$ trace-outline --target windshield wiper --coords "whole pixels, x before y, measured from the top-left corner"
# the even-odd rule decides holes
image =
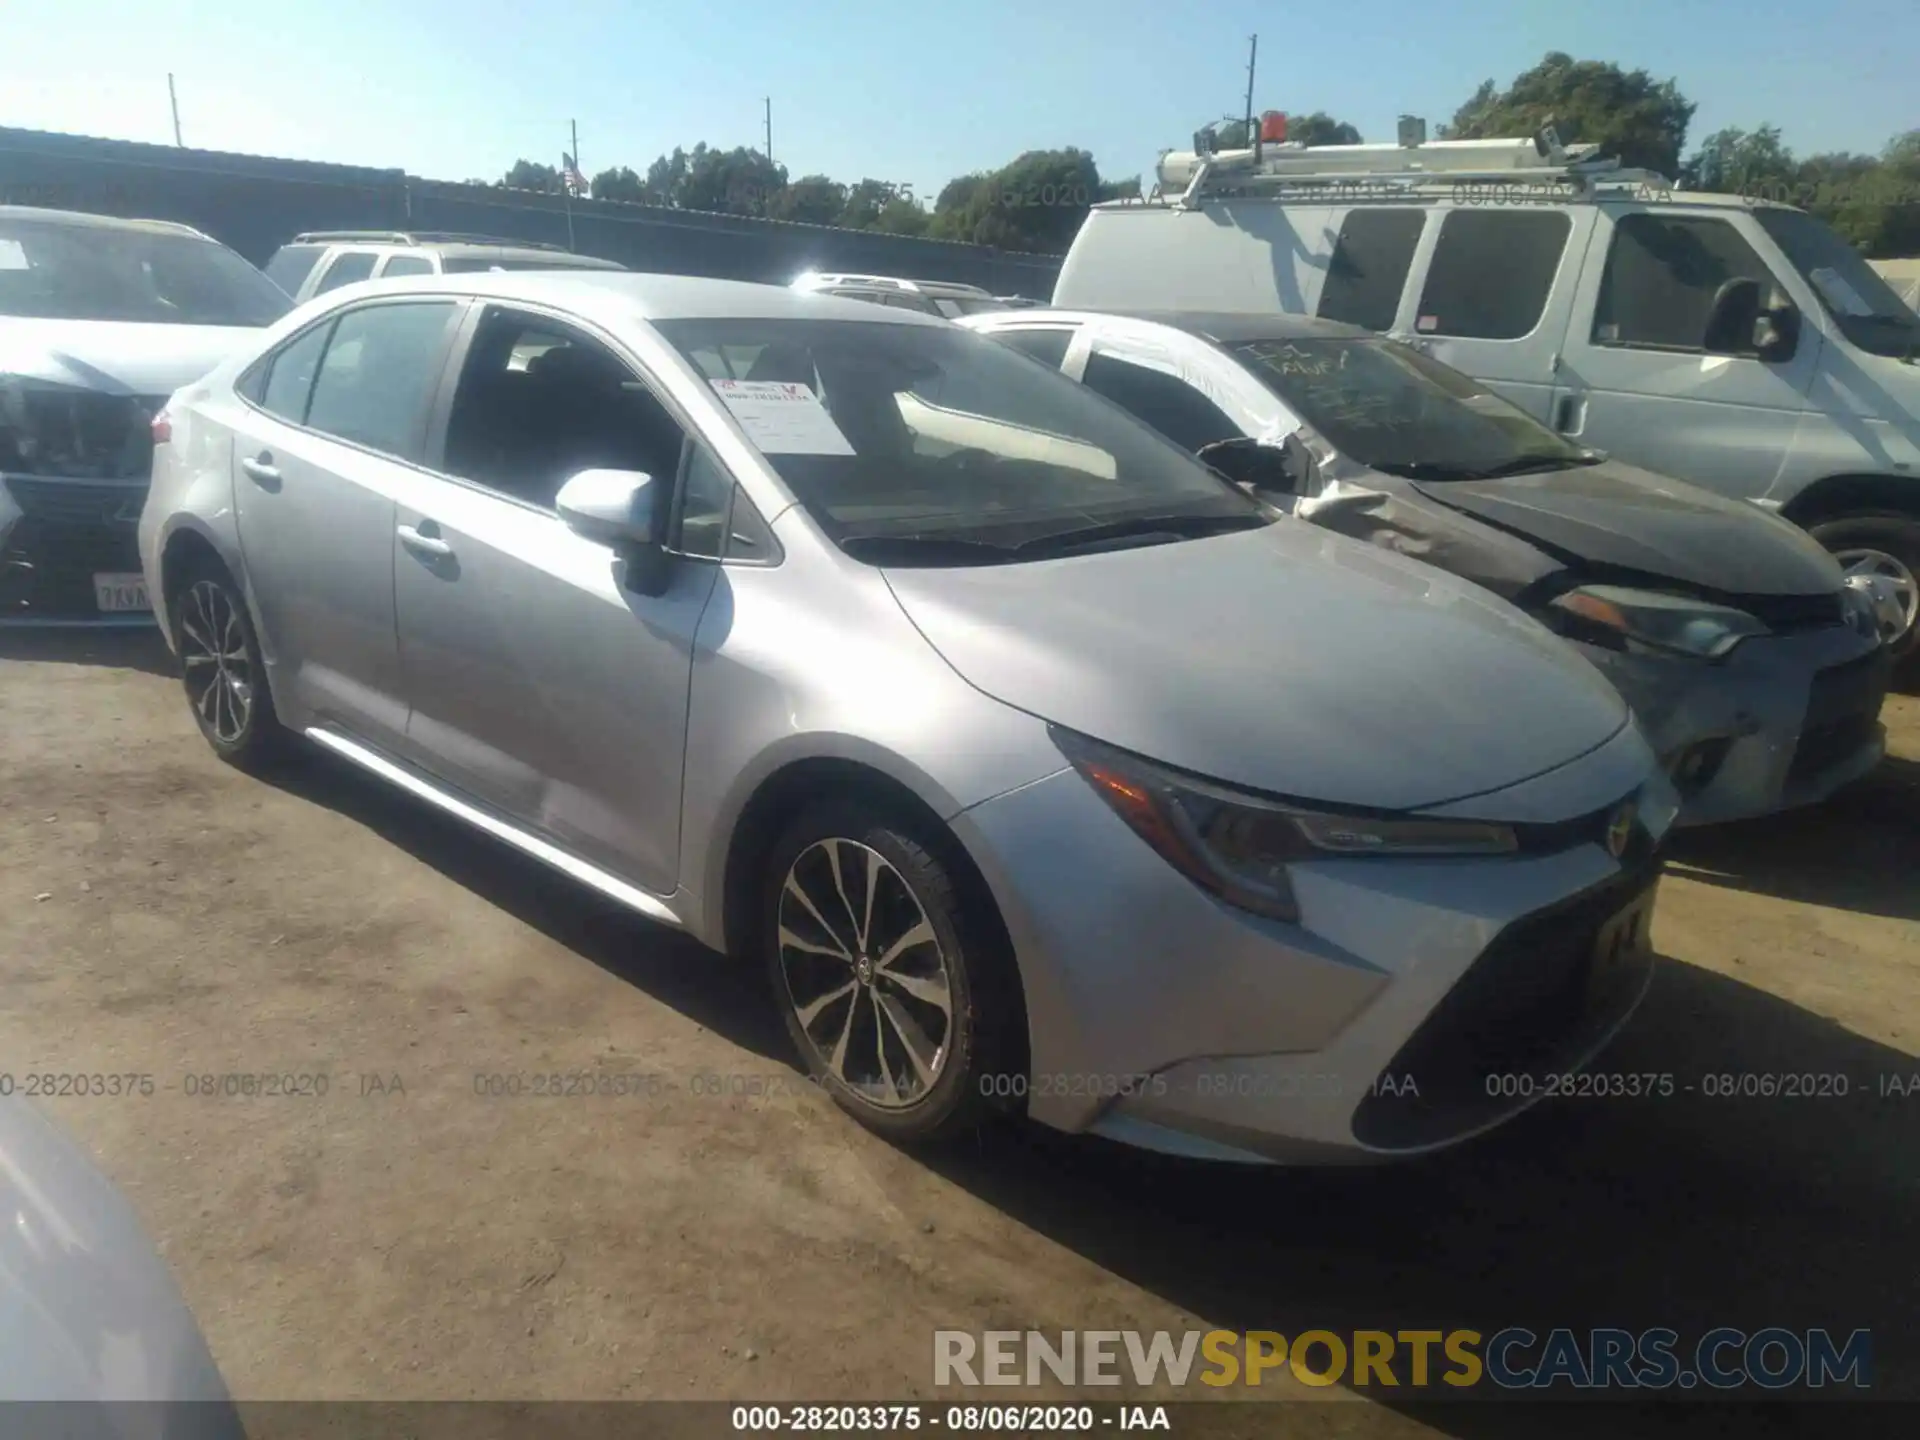
[[[1223,515],[1201,515],[1182,513],[1142,516],[1118,521],[1097,523],[1049,533],[1012,547],[1017,556],[1027,559],[1060,555],[1135,539],[1152,541],[1190,539],[1264,527],[1274,522],[1268,514],[1257,512],[1245,512]]]
[[[839,542],[842,550],[858,559],[881,565],[930,566],[980,565],[1002,563],[1014,555],[1014,547],[961,537],[926,534],[856,534],[842,537]]]
[[[1519,456],[1485,467],[1452,466],[1436,462],[1413,461],[1374,464],[1371,468],[1407,479],[1438,481],[1477,481],[1586,466],[1602,463],[1606,457],[1595,452],[1580,452],[1566,457],[1551,457],[1535,455]]]

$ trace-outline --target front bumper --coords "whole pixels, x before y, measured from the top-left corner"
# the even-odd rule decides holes
[[[1821,801],[1874,768],[1885,753],[1885,732],[1878,719],[1891,671],[1891,651],[1846,626],[1746,640],[1720,663],[1629,654],[1581,644],[1582,653],[1621,691],[1657,753],[1670,765],[1693,765],[1700,773],[1682,784],[1681,826],[1701,825],[1752,818]]]
[[[8,475],[0,478],[0,626],[65,626],[152,627],[152,611],[102,611],[92,579],[97,574],[140,575],[142,567],[136,536],[138,519],[148,491],[148,480],[73,480]]]
[[[1031,1118],[1066,1131],[1091,1131],[1151,1148],[1234,1160],[1356,1162],[1440,1150],[1524,1110],[1545,1086],[1494,1086],[1492,1076],[1577,1069],[1626,1021],[1644,991],[1652,960],[1640,946],[1604,987],[1589,987],[1586,972],[1601,923],[1649,892],[1656,875],[1649,857],[1617,861],[1598,843],[1498,860],[1326,860],[1292,868],[1301,924],[1275,923],[1226,906],[1179,875],[1116,817],[1077,773],[1066,770],[957,816],[955,826],[993,887],[1018,957],[1029,1018],[1030,1072],[1020,1082]],[[1584,771],[1590,791],[1570,813],[1604,809],[1644,783],[1665,790],[1642,738],[1631,728],[1572,767],[1473,806],[1482,818],[1536,819],[1534,789],[1566,795],[1569,771]]]

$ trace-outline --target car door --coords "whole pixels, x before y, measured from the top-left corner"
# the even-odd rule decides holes
[[[1445,212],[1414,268],[1421,281],[1395,335],[1437,360],[1484,381],[1542,422],[1549,420],[1554,402],[1556,365],[1571,316],[1594,223],[1593,207],[1541,208],[1508,205],[1485,209],[1455,208]]]
[[[283,343],[243,378],[239,389],[248,407],[235,418],[233,455],[235,511],[248,590],[272,668],[274,695],[284,721],[299,728],[328,724],[394,750],[404,738],[406,717],[394,629],[393,586],[394,482],[417,463],[461,304],[453,299],[364,303],[327,316]]]
[[[1553,422],[1562,432],[1634,463],[1741,498],[1766,494],[1790,453],[1817,366],[1820,338],[1813,325],[1804,326],[1793,354],[1773,363],[1749,354],[1708,353],[1703,330],[1716,293],[1730,278],[1751,277],[1766,291],[1781,291],[1811,314],[1811,297],[1770,265],[1727,216],[1664,212],[1658,208],[1602,208],[1576,297],[1554,404]]]
[[[472,315],[434,429],[433,472],[408,480],[395,517],[395,586],[400,651],[410,705],[405,754],[422,770],[573,854],[655,894],[670,894],[677,882],[681,785],[694,637],[717,577],[713,564],[675,564],[665,593],[648,597],[627,590],[615,550],[572,531],[554,511],[555,493],[571,475],[592,467],[645,471],[668,492],[732,483],[608,337],[537,309],[487,304]]]

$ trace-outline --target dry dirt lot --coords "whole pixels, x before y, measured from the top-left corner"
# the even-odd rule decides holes
[[[11,637],[0,654],[0,1069],[152,1073],[152,1098],[66,1099],[50,1107],[121,1185],[164,1250],[240,1398],[930,1398],[933,1329],[1408,1328],[1818,1326],[1874,1330],[1876,1389],[1920,1397],[1920,1101],[1865,1094],[1881,1076],[1920,1073],[1920,699],[1889,703],[1895,755],[1872,780],[1818,812],[1680,842],[1655,933],[1664,961],[1648,1004],[1607,1064],[1620,1071],[1839,1073],[1853,1082],[1849,1099],[1621,1099],[1553,1103],[1467,1151],[1396,1170],[1256,1173],[1172,1163],[1016,1129],[936,1158],[896,1153],[794,1086],[780,1026],[753,975],[641,921],[322,756],[269,785],[217,764],[194,731],[156,641]],[[1538,1433],[1504,1406],[1367,1403],[1288,1406],[1271,1434],[1500,1436]],[[666,1077],[663,1093],[622,1098],[486,1098],[475,1076],[598,1069]],[[185,1077],[232,1072],[329,1075],[325,1098],[189,1097]],[[776,1077],[773,1095],[695,1095],[698,1075]],[[1554,1434],[1618,1434],[1619,1421],[1560,1412]],[[1783,1419],[1737,1433],[1799,1433]]]

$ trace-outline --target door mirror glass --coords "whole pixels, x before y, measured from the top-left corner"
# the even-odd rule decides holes
[[[656,488],[650,474],[634,471],[594,469],[577,473],[559,489],[555,502],[558,515],[572,530],[590,540],[613,545],[652,544],[655,539]]]
[[[1710,353],[1725,354],[1745,354],[1751,351],[1761,313],[1761,289],[1758,281],[1750,277],[1736,277],[1723,282],[1714,295],[1703,327],[1702,348]]]
[[[1789,301],[1782,299],[1778,304],[1762,312],[1754,324],[1752,343],[1755,354],[1763,361],[1776,363],[1790,359],[1796,349],[1801,317],[1800,310]]]

